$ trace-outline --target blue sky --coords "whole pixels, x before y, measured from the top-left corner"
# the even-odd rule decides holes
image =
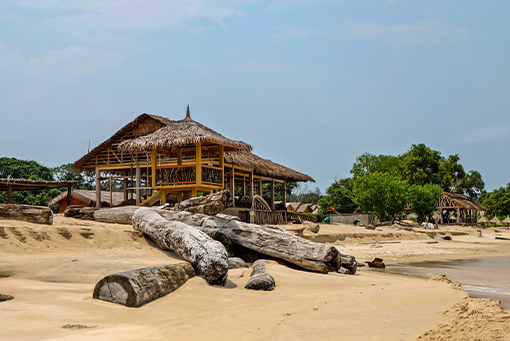
[[[0,155],[35,160],[49,167],[76,161],[87,152],[89,141],[93,148],[144,111],[176,119],[183,118],[188,104],[193,118],[228,137],[250,143],[258,155],[311,175],[322,192],[336,178],[348,176],[355,158],[365,152],[396,155],[404,152],[413,144],[424,143],[446,155],[458,153],[466,170],[479,170],[489,190],[510,183],[508,151],[510,138],[510,1],[449,0],[337,0],[173,0],[0,0]]]

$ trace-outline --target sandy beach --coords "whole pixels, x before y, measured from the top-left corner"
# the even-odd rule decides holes
[[[0,303],[0,340],[230,340],[297,340],[310,339],[333,340],[427,340],[455,339],[508,340],[510,333],[510,312],[501,310],[496,301],[466,298],[466,293],[447,283],[381,273],[360,268],[357,275],[319,274],[293,269],[271,260],[267,270],[276,280],[276,289],[270,293],[243,289],[252,269],[230,269],[226,287],[209,286],[201,276],[193,278],[175,292],[138,308],[131,308],[92,299],[93,286],[104,276],[117,272],[159,264],[170,264],[182,261],[176,254],[160,250],[129,226],[77,220],[56,215],[53,225],[47,226],[7,220],[0,221],[0,294],[13,295],[15,299]],[[432,259],[436,260],[489,257],[502,257],[510,255],[510,241],[494,240],[497,235],[510,237],[510,230],[485,229],[480,238],[476,229],[462,226],[442,228],[434,235],[385,227],[372,231],[353,226],[322,225],[319,234],[303,231],[303,237],[337,246],[343,252],[354,255],[360,263],[378,256],[388,263]],[[296,229],[295,225],[285,225],[290,232]],[[452,241],[443,240],[444,235],[452,236]]]

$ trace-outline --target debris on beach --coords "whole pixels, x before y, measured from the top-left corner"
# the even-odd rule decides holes
[[[274,290],[275,286],[275,281],[273,277],[266,272],[266,268],[267,260],[260,259],[254,262],[252,266],[253,270],[249,279],[245,286],[245,289],[270,291]]]
[[[447,278],[447,276],[443,273],[436,276],[431,277],[428,281],[437,282],[443,282],[449,284],[453,283],[452,282],[451,280]]]
[[[14,297],[10,295],[0,294],[0,302],[8,301],[14,299]]]
[[[500,237],[495,237],[495,239],[500,240],[506,240],[510,241],[510,238]]]
[[[369,267],[380,268],[385,268],[385,264],[383,263],[383,259],[379,258],[374,258],[374,260],[370,262],[368,261],[364,262],[367,263]]]

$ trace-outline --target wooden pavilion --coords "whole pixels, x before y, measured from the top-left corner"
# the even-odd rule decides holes
[[[0,191],[7,191],[7,203],[12,205],[13,201],[12,195],[14,191],[39,190],[54,188],[67,188],[67,193],[71,192],[72,187],[78,183],[78,181],[52,181],[40,180],[18,179],[10,178],[6,179],[2,178],[0,181]],[[70,197],[67,203],[70,204]]]
[[[257,156],[251,153],[252,147],[246,143],[229,139],[191,119],[188,106],[186,116],[183,120],[175,121],[156,115],[142,114],[121,129],[110,138],[84,156],[74,164],[74,169],[96,177],[96,188],[100,188],[100,180],[122,180],[124,184],[124,198],[127,202],[131,193],[131,200],[139,205],[152,205],[158,202],[165,203],[168,194],[176,194],[178,201],[197,196],[198,192],[208,193],[226,188],[233,190],[235,186],[240,186],[243,194],[247,194],[252,202],[256,192],[262,194],[263,183],[271,183],[271,206],[274,210],[274,193],[275,183],[281,183],[283,197],[285,201],[285,182],[314,181],[311,177]],[[101,202],[101,192],[97,189],[95,202],[99,206]],[[142,201],[142,191],[148,197]]]
[[[436,204],[436,208],[440,221],[437,223],[448,223],[449,219],[450,213],[455,212],[457,216],[456,223],[464,223],[475,224],[477,221],[477,216],[478,212],[485,211],[485,207],[469,198],[469,197],[461,194],[454,190],[450,192],[444,192],[443,195]]]

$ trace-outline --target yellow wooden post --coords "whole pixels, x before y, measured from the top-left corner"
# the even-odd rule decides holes
[[[197,189],[195,188],[193,188],[191,192],[191,197],[197,197]]]
[[[196,146],[196,183],[197,185],[201,185],[202,181],[202,175],[201,152],[201,144],[199,141]],[[194,197],[196,197],[196,190],[195,188],[195,193]]]
[[[151,157],[152,175],[152,187],[155,188],[156,186],[156,173],[157,157],[157,153],[156,149],[152,149],[151,153]]]
[[[167,202],[166,199],[166,194],[167,194],[165,190],[161,190],[161,205],[163,205]]]
[[[183,194],[183,192],[178,192],[177,195],[177,201],[178,203],[182,202]]]
[[[221,177],[222,181],[222,189],[224,189],[224,153],[224,146],[222,145],[220,145],[219,154],[219,166],[221,169],[222,173]]]
[[[182,150],[183,149],[179,148],[177,150],[177,163],[178,165],[182,165]]]

